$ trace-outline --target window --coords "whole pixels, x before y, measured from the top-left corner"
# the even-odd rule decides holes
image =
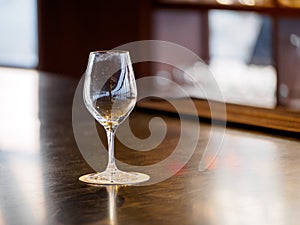
[[[259,107],[272,108],[276,107],[276,91],[277,77],[274,66],[272,43],[272,22],[269,16],[263,15],[253,12],[247,12],[223,10],[209,10],[210,54],[210,61],[209,65],[217,81],[224,96],[225,102]]]
[[[193,51],[207,61],[207,63],[215,78],[227,103],[231,103],[268,108],[274,108],[276,105],[276,91],[277,79],[274,64],[272,44],[272,22],[269,16],[260,14],[253,12],[249,12],[226,10],[209,10],[207,20],[205,12],[194,10],[190,10],[158,9],[154,15],[154,29],[153,34],[155,39],[165,40],[177,43]],[[163,65],[156,68],[158,75],[171,77],[176,81],[183,83],[175,69],[168,69]],[[205,56],[205,48],[208,44],[208,56],[206,60]],[[204,36],[208,33],[208,42],[205,42]],[[202,98],[202,92],[194,97]],[[205,83],[206,76],[199,78]],[[203,23],[208,22],[208,27]]]
[[[37,17],[36,0],[0,0],[0,65],[5,66],[14,66],[19,67],[32,68],[36,67],[38,62],[37,41]]]

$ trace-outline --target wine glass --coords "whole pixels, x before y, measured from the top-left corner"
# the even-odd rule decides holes
[[[134,172],[125,172],[118,169],[115,162],[114,151],[114,136],[117,128],[129,115],[135,106],[137,95],[137,90],[132,66],[128,51],[112,50],[107,51],[90,52],[87,69],[85,75],[83,95],[85,106],[92,115],[105,129],[107,135],[108,147],[108,161],[106,169],[102,172],[97,172],[81,176],[79,180],[87,183],[103,185],[104,184],[113,184],[120,185],[135,184],[149,180],[149,176],[145,174]]]

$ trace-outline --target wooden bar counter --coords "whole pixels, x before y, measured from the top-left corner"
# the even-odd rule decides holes
[[[111,224],[139,225],[144,224],[170,224],[175,225],[194,224],[217,225],[266,224],[279,225],[298,224],[300,220],[300,142],[296,135],[292,137],[239,128],[227,127],[219,154],[214,162],[204,171],[199,171],[199,162],[208,143],[211,126],[206,120],[197,124],[190,118],[184,118],[189,125],[188,136],[200,125],[199,139],[191,156],[186,164],[182,165],[180,160],[174,162],[160,171],[161,174],[153,174],[150,179],[157,179],[167,171],[174,171],[174,175],[157,183],[149,185],[118,187],[111,186],[103,187],[91,186],[77,180],[79,176],[94,171],[83,158],[75,139],[72,126],[72,110],[73,98],[78,81],[52,74],[48,74],[32,70],[1,68],[0,73],[0,125],[0,225],[44,225]],[[148,110],[137,109],[132,112],[129,123],[134,134],[142,140],[150,136],[149,124],[150,118],[157,117],[163,119],[167,129],[165,139],[151,151],[134,151],[120,141],[116,141],[116,157],[121,162],[140,167],[156,164],[172,155],[181,134],[181,126],[177,115]],[[89,141],[91,145],[104,137],[102,128],[97,126],[100,139]],[[151,123],[152,129],[162,124]],[[182,148],[181,153],[190,150]]]

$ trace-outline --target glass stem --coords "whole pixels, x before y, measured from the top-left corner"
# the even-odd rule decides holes
[[[108,162],[106,170],[118,170],[115,163],[114,150],[114,143],[115,129],[109,127],[107,128],[106,129],[107,138],[108,144]]]

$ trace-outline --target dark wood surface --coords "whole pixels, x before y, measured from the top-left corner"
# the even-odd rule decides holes
[[[72,103],[77,81],[53,75],[24,70],[4,69],[0,70],[1,131],[0,136],[0,224],[36,225],[51,224],[165,224],[205,224],[209,225],[244,224],[269,224],[278,225],[297,224],[300,219],[300,148],[299,139],[233,128],[227,128],[220,153],[217,159],[207,170],[200,172],[198,166],[210,134],[210,124],[200,122],[201,130],[196,149],[188,163],[172,177],[156,184],[140,186],[114,187],[101,187],[89,186],[77,180],[80,175],[93,171],[83,158],[76,143],[72,128]],[[116,153],[118,160],[134,165],[138,162],[140,166],[156,163],[168,157],[174,150],[181,131],[179,120],[176,116],[156,113],[145,110],[135,110],[130,117],[130,123],[134,133],[140,138],[147,138],[150,134],[148,127],[149,120],[154,116],[163,118],[168,128],[166,136],[162,143],[149,152],[134,152],[117,142]],[[199,125],[190,118],[185,118],[190,127],[187,133],[192,134]],[[177,170],[178,161],[168,168],[162,168],[160,174],[152,175],[151,180],[169,170]],[[103,131],[98,127],[99,136],[103,136]],[[182,153],[189,150],[183,148]],[[157,124],[153,123],[154,129]]]

